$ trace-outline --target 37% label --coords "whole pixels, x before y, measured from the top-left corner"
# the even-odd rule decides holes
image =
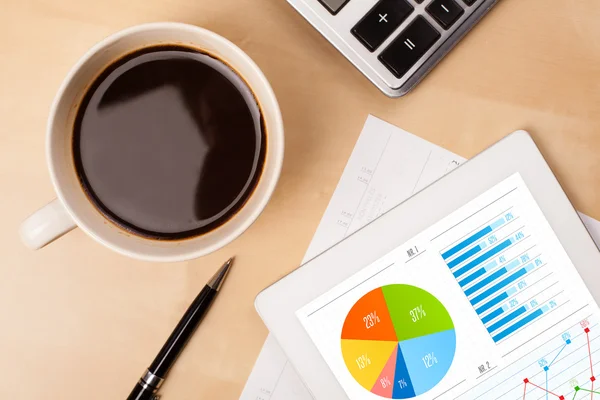
[[[427,316],[426,312],[421,304],[418,306],[409,311],[412,322],[416,323],[422,319]]]

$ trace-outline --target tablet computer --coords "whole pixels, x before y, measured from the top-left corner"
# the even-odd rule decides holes
[[[257,310],[316,399],[380,400],[385,399],[498,399],[585,398],[600,389],[595,370],[600,371],[600,313],[595,299],[600,299],[600,253],[528,133],[518,130],[387,213],[261,292],[256,299]]]

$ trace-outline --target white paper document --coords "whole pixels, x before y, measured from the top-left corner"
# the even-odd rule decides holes
[[[397,205],[461,164],[465,159],[370,115],[365,124],[336,189],[319,225],[303,261],[307,261],[324,251],[393,207]],[[274,338],[270,334],[263,347],[241,396],[240,400],[309,400],[313,399]],[[582,219],[598,244],[600,240],[600,222],[583,215]]]

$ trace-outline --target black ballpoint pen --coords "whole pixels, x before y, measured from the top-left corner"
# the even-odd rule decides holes
[[[204,287],[187,310],[174,330],[150,366],[146,371],[127,398],[127,400],[157,400],[159,397],[156,393],[161,386],[170,369],[206,313],[221,287],[232,265],[233,257],[222,266]]]

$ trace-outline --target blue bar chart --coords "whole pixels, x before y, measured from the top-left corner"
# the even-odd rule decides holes
[[[557,308],[561,300],[561,294],[547,267],[547,261],[540,245],[536,241],[535,235],[526,224],[525,218],[519,215],[517,207],[506,198],[501,201],[494,201],[487,207],[463,220],[444,233],[447,244],[439,253],[442,258],[493,340],[496,344]]]

